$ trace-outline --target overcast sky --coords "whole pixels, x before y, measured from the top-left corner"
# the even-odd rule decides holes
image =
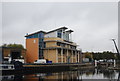
[[[72,35],[72,40],[78,44],[80,49],[81,48],[84,51],[113,51],[114,48],[114,52],[115,51],[113,43],[110,39],[113,38],[117,39],[118,33],[118,7],[117,2],[76,2],[68,3],[70,2],[57,3],[51,2],[46,3],[38,2],[20,2],[16,2],[12,3],[3,3],[2,6],[2,29],[3,43],[8,43],[6,44],[12,43],[16,43],[23,44],[25,47],[25,37],[24,37],[26,33],[32,33],[41,30],[48,31],[61,27],[65,26],[74,31]]]

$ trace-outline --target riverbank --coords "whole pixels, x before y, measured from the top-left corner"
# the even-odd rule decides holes
[[[73,70],[71,71],[80,70],[93,69],[97,68],[97,69],[101,68],[111,70],[120,70],[119,66],[118,66],[114,68],[113,66],[109,67],[101,65],[102,66],[95,67],[93,63],[80,63],[82,64],[78,63],[53,63],[49,64],[23,64],[22,66],[18,66],[14,69],[3,69],[2,72],[3,75],[19,74],[26,74],[37,73],[41,73],[56,72],[66,71],[70,71]]]
[[[94,65],[91,63],[86,63],[82,64],[78,63],[68,63],[70,64],[66,63],[58,63],[56,64],[24,64],[23,67],[19,67],[19,69],[9,70],[2,70],[2,74],[4,75],[17,74],[26,74],[35,73],[42,72],[40,73],[53,72],[66,71],[75,70],[77,68],[83,68],[88,67],[86,68],[90,67],[94,68]]]

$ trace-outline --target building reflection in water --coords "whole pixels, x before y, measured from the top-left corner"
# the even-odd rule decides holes
[[[49,81],[47,80],[61,81],[65,80],[69,81],[78,79],[79,81],[83,81],[83,79],[109,79],[109,81],[115,81],[115,79],[118,79],[120,76],[117,71],[111,70],[104,70],[106,69],[102,70],[93,69],[89,70],[90,69],[86,70],[82,70],[74,71],[69,71],[54,73],[39,73],[28,75],[16,75],[2,76],[2,81]],[[95,78],[98,77],[100,78]]]

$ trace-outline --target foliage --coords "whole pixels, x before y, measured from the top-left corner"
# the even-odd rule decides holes
[[[88,58],[89,58],[89,61],[92,61],[92,53],[88,52],[83,53],[86,55],[83,57]]]
[[[92,58],[92,54],[88,52],[85,53],[85,58]]]
[[[23,45],[21,44],[3,44],[2,47],[13,47],[17,48],[24,49]]]
[[[105,51],[101,53],[97,52],[99,53],[92,53],[93,55],[93,59],[95,60],[106,59],[107,60],[112,59],[116,59],[116,57],[114,53],[107,51]]]

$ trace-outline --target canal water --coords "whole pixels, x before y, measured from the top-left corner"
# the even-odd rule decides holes
[[[0,76],[2,79],[2,81],[46,81],[50,80],[57,81],[65,81],[63,80],[72,81],[78,80],[81,81],[97,81],[95,80],[102,81],[120,81],[119,79],[120,75],[119,76],[119,71],[114,70],[98,69],[84,69],[86,70],[82,70],[66,71],[61,72],[45,73],[39,73],[27,74],[21,75],[23,74],[13,75],[6,75]]]

